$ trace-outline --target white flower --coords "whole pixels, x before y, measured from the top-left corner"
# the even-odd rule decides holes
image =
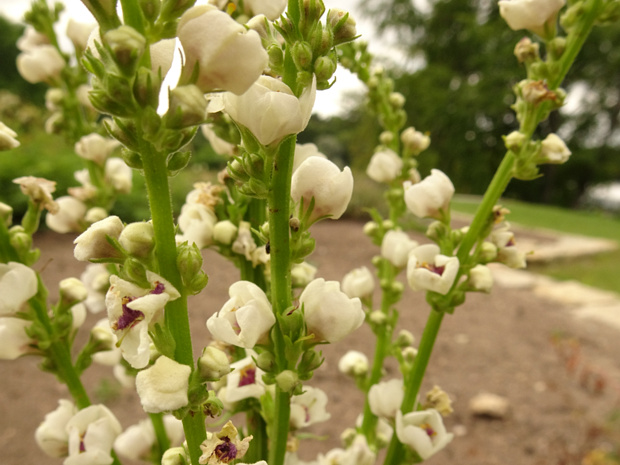
[[[93,23],[83,23],[75,21],[73,18],[69,18],[67,25],[66,34],[73,44],[75,48],[75,50],[81,52],[85,50],[89,39],[90,35],[97,25]]]
[[[231,156],[235,154],[236,150],[236,146],[219,137],[212,129],[212,124],[202,124],[201,129],[202,133],[208,141],[215,152],[222,155],[227,155]]]
[[[511,268],[518,269],[527,267],[526,258],[524,253],[516,246],[516,242],[514,237],[514,233],[505,228],[501,228],[492,232],[489,238],[493,244],[497,247],[497,254],[496,261],[504,264]]]
[[[101,365],[114,367],[121,363],[122,355],[121,349],[117,347],[118,339],[110,326],[110,321],[106,318],[98,321],[91,330],[91,338],[96,341],[102,350],[92,355],[93,361]]]
[[[385,418],[394,418],[401,405],[404,398],[404,385],[402,379],[393,379],[372,385],[368,393],[368,400],[370,409],[374,415]]]
[[[409,182],[404,183],[405,195],[405,202],[408,208],[412,213],[421,218],[431,217],[437,219],[442,219],[442,213],[447,211],[452,197],[454,193],[454,187],[451,181],[444,173],[436,169],[432,169],[430,175],[417,184],[412,184]]]
[[[162,457],[161,465],[185,465],[191,461],[188,456],[185,448],[181,446],[182,447],[173,447],[165,451]]]
[[[60,281],[59,286],[59,290],[62,298],[70,303],[75,303],[85,301],[88,295],[88,291],[84,284],[80,280],[76,278],[67,278]]]
[[[247,261],[252,261],[252,255],[257,247],[252,236],[250,222],[243,221],[239,224],[237,236],[235,240],[232,245],[231,250],[235,253],[242,255],[244,255]]]
[[[36,272],[29,267],[20,263],[13,262],[7,263],[0,263],[0,294],[2,297],[0,300],[0,315],[12,315],[21,310],[25,303],[37,293],[38,282]]]
[[[408,234],[402,231],[396,230],[390,230],[384,236],[381,247],[381,256],[386,259],[396,267],[401,268],[407,264],[409,254],[414,248],[418,246],[417,242],[409,238]]]
[[[303,199],[304,211],[308,208],[314,197],[314,206],[310,219],[311,223],[321,218],[328,217],[332,219],[339,219],[347,208],[353,192],[353,176],[348,166],[341,171],[334,163],[326,159],[318,157],[308,157],[293,174],[291,185],[291,197],[296,204]]]
[[[54,45],[40,45],[18,55],[16,63],[18,70],[22,77],[31,84],[35,84],[41,82],[50,82],[60,78],[60,74],[67,63]]]
[[[113,460],[110,454],[114,440],[122,431],[121,425],[109,409],[102,405],[93,405],[79,411],[68,421],[66,428],[69,438],[69,445],[68,449],[69,457],[64,460],[64,465],[111,465]]]
[[[428,148],[430,144],[430,137],[416,130],[412,127],[409,127],[402,132],[400,137],[404,147],[416,155]]]
[[[341,373],[351,376],[360,376],[365,375],[368,371],[369,365],[367,356],[361,352],[353,350],[349,350],[339,361],[338,368]]]
[[[204,92],[222,89],[239,95],[244,93],[259,77],[268,64],[268,56],[261,43],[259,35],[254,31],[248,31],[227,14],[209,5],[194,6],[186,11],[178,22],[177,35],[183,47],[186,59],[182,74],[188,78],[194,73],[195,66],[199,67],[196,85]]]
[[[217,222],[217,218],[211,209],[202,204],[196,203],[185,203],[182,208],[178,219],[179,227],[183,234],[177,238],[177,242],[187,241],[190,245],[195,244],[200,249],[207,247],[213,243],[213,231],[214,227]]]
[[[225,303],[221,310],[210,317],[207,322],[207,328],[216,340],[248,349],[254,347],[257,343],[266,342],[270,330],[276,321],[270,302],[264,292],[256,285],[247,281],[238,281],[228,288],[230,299]]]
[[[120,158],[108,158],[105,163],[104,178],[106,184],[111,185],[116,192],[123,193],[127,193],[131,192],[132,184],[132,169]]]
[[[401,174],[403,162],[396,152],[390,149],[385,149],[378,152],[374,153],[370,160],[366,173],[371,179],[377,182],[389,183]]]
[[[35,439],[40,448],[50,457],[62,457],[68,455],[68,447],[69,435],[66,429],[68,423],[78,410],[70,400],[60,399],[58,408],[50,413],[46,414],[44,420],[35,431]]]
[[[90,160],[102,166],[110,154],[116,147],[120,146],[120,142],[100,135],[96,133],[92,133],[82,137],[75,145],[75,152],[81,157],[87,160]]]
[[[14,360],[23,355],[32,352],[31,346],[35,342],[27,335],[26,330],[31,324],[31,322],[17,318],[7,317],[4,318],[0,317],[0,341],[2,341],[0,345],[0,360]]]
[[[328,465],[334,464],[343,465],[375,465],[376,455],[369,447],[364,436],[362,435],[357,435],[350,446],[346,449],[332,449],[324,456],[320,453],[318,463]]]
[[[248,398],[260,398],[265,392],[265,386],[262,380],[263,371],[257,367],[252,357],[248,355],[249,356],[236,362],[231,365],[232,372],[226,376],[226,385],[224,395],[222,400],[230,404]],[[253,355],[253,352],[248,353]]]
[[[475,290],[488,293],[491,292],[493,284],[493,278],[490,270],[486,265],[479,264],[472,268],[469,273],[469,283]]]
[[[311,143],[304,144],[296,144],[294,153],[293,168],[293,172],[308,158],[313,156],[317,156],[323,158],[327,158],[324,154],[320,152],[315,144]]]
[[[224,102],[225,110],[235,122],[244,126],[250,130],[262,145],[266,146],[278,142],[287,135],[299,133],[305,129],[310,118],[316,94],[316,85],[314,80],[311,87],[304,90],[303,94],[298,99],[287,85],[275,78],[268,76],[262,76],[242,95],[235,95],[231,93],[224,94]]]
[[[511,29],[515,30],[526,29],[530,30],[538,34],[543,32],[545,23],[550,20],[554,19],[559,11],[565,5],[565,0],[499,0],[500,13]]]
[[[153,445],[156,444],[156,437],[152,422],[149,418],[129,427],[117,437],[114,443],[114,450],[121,456],[131,460],[150,460]],[[171,446],[177,446],[182,443],[183,433],[183,429],[181,421],[170,415],[164,415],[163,420],[166,434],[170,440]]]
[[[263,14],[269,20],[273,21],[279,18],[284,11],[287,5],[287,0],[246,0],[243,5],[249,9],[254,16]]]
[[[145,411],[149,413],[155,413],[176,410],[185,406],[188,404],[188,394],[189,378],[191,371],[191,367],[177,362],[167,357],[162,355],[156,361],[152,366],[139,372],[136,377],[136,389],[140,398],[141,403]]]
[[[173,39],[164,39],[155,43],[150,46],[151,66],[151,70],[156,74],[161,73],[162,78],[167,74],[171,67],[175,53],[177,49],[176,44],[176,39],[172,38]]]
[[[309,263],[304,261],[304,262],[297,264],[292,265],[291,274],[292,285],[295,287],[304,287],[314,279],[317,271],[317,268]]]
[[[315,339],[332,343],[340,340],[361,326],[365,319],[365,315],[359,298],[350,298],[340,290],[340,283],[336,281],[329,281],[319,278],[311,282],[304,290],[300,296],[299,300],[304,312],[304,319],[307,326],[308,334],[314,334]]]
[[[0,122],[0,151],[9,150],[17,147],[21,144],[16,140],[17,133],[4,124],[5,123]]]
[[[203,453],[199,459],[199,464],[205,465],[217,465],[226,464],[241,458],[245,455],[249,447],[252,436],[247,436],[243,439],[239,439],[238,431],[234,426],[232,421],[228,421],[224,426],[220,432],[214,434],[209,432],[207,438],[200,446]]]
[[[293,396],[291,399],[290,423],[292,428],[298,429],[329,420],[331,416],[326,410],[328,398],[326,393],[321,389],[308,386],[304,386],[304,392],[300,395]]]
[[[363,266],[364,267],[356,268],[345,275],[342,281],[342,291],[351,298],[356,297],[360,298],[369,296],[373,293],[375,284],[373,275],[367,267]]]
[[[163,316],[163,310],[168,301],[173,300],[181,296],[178,292],[167,280],[147,270],[147,278],[152,287],[148,290],[137,286],[114,275],[110,276],[110,287],[106,295],[106,305],[110,324],[120,342],[120,347],[124,358],[135,368],[143,368],[148,364],[150,355],[150,338],[148,334],[150,324],[159,321]]]
[[[424,460],[428,458],[446,446],[453,439],[453,434],[447,433],[443,424],[442,418],[438,411],[433,409],[413,412],[403,415],[399,410],[396,415],[396,434],[401,442],[415,450],[420,457]]]
[[[233,241],[237,235],[238,227],[233,223],[230,220],[218,221],[213,228],[213,240],[217,243],[225,245],[230,245]]]
[[[88,289],[88,295],[86,301],[84,302],[90,312],[96,314],[106,309],[105,302],[105,294],[109,287],[110,272],[104,264],[88,264],[80,277],[81,280]]]
[[[409,284],[413,290],[426,290],[436,292],[445,295],[451,288],[456,278],[460,265],[457,257],[450,257],[440,254],[440,248],[435,244],[426,244],[413,249],[408,262],[407,271],[407,277]]]
[[[541,151],[539,155],[539,163],[562,164],[569,160],[571,152],[562,139],[552,132],[541,142]]]
[[[229,359],[225,352],[213,346],[209,346],[204,349],[202,354],[198,361],[197,366],[202,380],[211,381],[218,380],[226,375],[230,373],[231,369]]]
[[[49,212],[54,213],[58,212],[58,207],[56,203],[52,198],[52,194],[55,190],[56,186],[56,182],[41,178],[30,176],[25,176],[14,179],[13,183],[18,184],[23,194],[28,196],[33,203],[38,204],[41,209],[46,208]]]
[[[58,207],[57,213],[48,213],[45,218],[46,224],[51,230],[62,234],[72,232],[78,232],[82,231],[87,209],[86,205],[81,201],[71,196],[63,196],[55,200]]]
[[[38,32],[33,26],[27,25],[21,37],[18,39],[16,44],[18,49],[23,52],[31,50],[39,46],[49,44],[49,40],[47,36],[43,34]]]
[[[111,216],[107,218],[91,225],[86,231],[76,238],[74,242],[75,246],[74,253],[75,258],[80,261],[87,261],[91,259],[119,257],[120,253],[108,242],[107,237],[108,236],[114,239],[118,239],[123,229],[123,224],[119,217],[115,216]]]

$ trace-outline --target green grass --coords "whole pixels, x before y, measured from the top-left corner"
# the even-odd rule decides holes
[[[598,212],[578,211],[543,205],[530,204],[512,200],[504,200],[500,203],[511,211],[508,220],[512,223],[527,227],[547,229],[567,233],[620,241],[620,218],[611,216]],[[620,293],[620,250],[577,259],[557,260],[547,264],[536,264],[528,265],[528,270],[547,275],[560,280],[575,280],[591,286]],[[451,202],[454,210],[462,213],[473,214],[480,200],[472,197],[458,196]]]
[[[550,229],[561,232],[609,239],[620,241],[620,218],[611,216],[598,212],[565,209],[546,205],[531,204],[513,200],[502,200],[500,204],[509,209],[511,213],[507,216],[509,222],[529,227]],[[451,204],[455,211],[470,214],[474,214],[480,199],[475,197],[461,196],[456,196]]]

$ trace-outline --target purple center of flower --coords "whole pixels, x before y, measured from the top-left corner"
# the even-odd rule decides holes
[[[252,365],[248,365],[240,370],[240,378],[238,386],[240,387],[248,385],[255,384],[256,380],[256,368]]]
[[[424,268],[440,276],[442,276],[445,269],[445,266],[437,266],[433,264],[431,264],[424,262],[420,267],[420,268]]]
[[[156,281],[156,284],[154,289],[150,291],[150,294],[156,294],[154,295],[162,294],[165,290],[165,285],[162,283],[158,281]]]
[[[141,311],[133,310],[126,305],[134,299],[130,297],[124,297],[122,301],[122,310],[123,312],[116,324],[116,330],[121,330],[132,327],[139,321],[143,319],[144,315]]]
[[[235,459],[237,455],[237,448],[234,443],[230,442],[230,438],[226,437],[220,438],[223,441],[215,447],[214,453],[219,461],[227,463]]]
[[[437,434],[429,423],[425,423],[421,425],[420,424],[420,428],[424,430],[430,438],[431,438]]]

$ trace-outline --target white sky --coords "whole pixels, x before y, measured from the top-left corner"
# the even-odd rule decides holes
[[[315,107],[315,112],[322,116],[328,116],[344,112],[342,105],[342,97],[345,92],[357,91],[361,92],[364,87],[357,78],[346,70],[339,68],[336,74],[337,81],[331,89],[318,92]],[[363,40],[371,41],[373,28],[372,23],[367,20],[361,20],[356,8],[355,8],[359,0],[323,0],[327,9],[338,8],[350,11],[352,16],[357,22],[357,30]],[[89,12],[79,0],[61,0],[67,7],[61,18],[59,31],[63,31],[69,18],[82,22],[95,22]],[[14,21],[21,21],[24,12],[28,10],[30,4],[29,0],[0,0],[0,13]],[[370,50],[379,55],[388,53],[392,56],[393,50],[389,50],[389,44],[371,43]],[[199,0],[198,3],[203,3],[204,1]]]

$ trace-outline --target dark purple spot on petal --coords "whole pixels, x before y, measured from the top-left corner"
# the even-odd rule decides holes
[[[134,299],[128,297],[124,297],[122,307],[123,313],[116,323],[115,330],[122,330],[133,326],[144,318],[144,314],[140,311],[136,310],[133,310],[126,305]]]
[[[256,368],[252,365],[248,365],[240,370],[241,374],[240,375],[240,380],[238,386],[240,387],[248,385],[255,384],[256,380]]]
[[[215,447],[214,453],[219,461],[227,463],[235,459],[237,455],[237,448],[234,443],[230,442],[230,438],[226,437],[220,438],[223,441]]]
[[[157,281],[154,289],[150,291],[150,294],[157,294],[155,295],[162,294],[165,290],[165,285],[162,283]]]

